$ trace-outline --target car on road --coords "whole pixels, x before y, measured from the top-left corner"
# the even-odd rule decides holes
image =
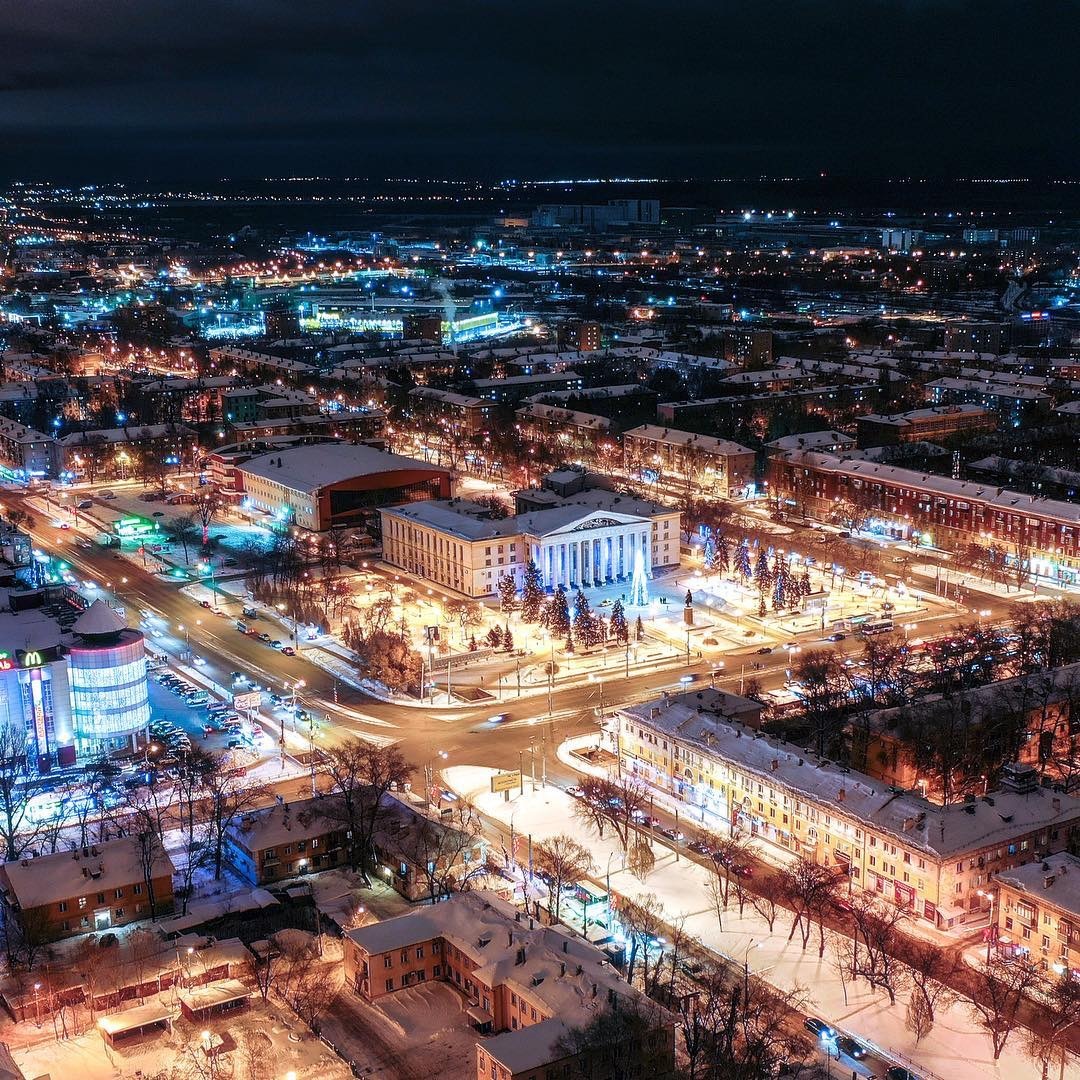
[[[866,1056],[866,1048],[851,1036],[842,1034],[837,1037],[836,1042],[837,1049],[842,1053],[855,1060],[859,1060]]]
[[[281,649],[283,642],[279,639],[274,639],[268,642],[271,648],[276,649]]]
[[[211,601],[204,599],[199,602],[200,607],[204,609],[211,609]]]
[[[574,798],[581,798],[583,793],[581,788],[575,785],[568,788],[567,790],[567,794]]]
[[[104,500],[113,500],[117,498],[116,494],[110,490],[105,490],[97,493],[97,497]]]
[[[885,1074],[886,1080],[922,1080],[919,1076],[905,1067],[897,1065],[888,1068]]]
[[[838,642],[846,640],[846,634],[842,632],[837,632],[830,634],[826,639],[831,642]]]
[[[223,560],[222,565],[226,567],[234,567],[238,565],[237,560],[233,557],[228,557]]]
[[[266,632],[256,632],[259,639],[264,642],[269,644],[272,640],[270,634]]]
[[[489,717],[487,722],[493,724],[498,724],[502,723],[508,719],[508,713],[499,713]]]
[[[831,1041],[835,1039],[836,1033],[827,1023],[820,1019],[815,1017],[807,1017],[804,1023],[804,1028],[812,1034],[816,1036],[823,1041]]]
[[[258,613],[254,607],[246,606],[242,610],[242,614],[247,618],[253,619],[257,618]]]
[[[247,676],[241,671],[235,670],[230,673],[233,682],[247,682]]]
[[[757,651],[757,655],[768,655],[772,653],[773,649],[769,646],[761,646]]]
[[[283,704],[283,699],[280,694],[272,693],[269,697],[271,704],[275,706],[279,706]]]
[[[685,834],[679,830],[661,825],[652,827],[654,832],[673,843],[680,844],[685,841]]]
[[[204,666],[207,662],[205,658],[200,655],[196,654],[192,656],[192,663],[197,666]]]
[[[296,650],[291,646],[284,646],[280,650],[283,655],[292,656],[296,656]]]
[[[228,740],[227,745],[229,749],[241,749],[244,745],[243,741],[237,737],[233,737]]]

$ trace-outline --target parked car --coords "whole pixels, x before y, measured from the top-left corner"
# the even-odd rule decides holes
[[[922,1080],[916,1074],[904,1067],[897,1065],[889,1068],[886,1072],[886,1080]]]
[[[292,656],[296,656],[296,650],[291,646],[283,646],[280,650],[283,655]]]

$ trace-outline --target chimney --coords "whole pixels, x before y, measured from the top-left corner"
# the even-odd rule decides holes
[[[515,962],[515,966],[519,966],[525,964],[526,955],[526,951],[524,947],[520,947],[517,951]]]
[[[771,770],[774,772],[778,770],[779,766],[779,762],[778,758],[773,758],[771,762]]]
[[[846,790],[843,788],[839,789],[837,797],[839,802],[844,802],[846,798]]]
[[[562,943],[562,949],[563,953],[568,953],[568,941],[564,939]]]
[[[565,962],[560,962],[560,977],[564,977],[566,974],[566,966]]]
[[[1055,880],[1055,874],[1048,874],[1044,876],[1044,889],[1048,889],[1054,884]]]

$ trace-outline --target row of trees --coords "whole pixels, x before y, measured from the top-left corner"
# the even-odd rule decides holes
[[[874,710],[897,707],[887,723],[908,748],[919,771],[945,802],[983,789],[1032,736],[1038,741],[1040,770],[1067,784],[1080,774],[1080,726],[1061,719],[1080,715],[1080,674],[1061,669],[1080,661],[1080,606],[1063,602],[1022,608],[1007,632],[980,624],[963,624],[916,655],[903,641],[880,637],[867,639],[856,663],[836,650],[812,650],[798,656],[792,675],[802,688],[800,714],[771,723],[786,734],[808,738],[816,752],[848,760],[857,767],[867,768],[877,726],[883,721]],[[994,683],[994,693],[979,691]]]

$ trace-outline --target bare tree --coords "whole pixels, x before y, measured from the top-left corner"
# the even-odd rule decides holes
[[[780,881],[774,874],[769,874],[758,881],[754,892],[750,896],[750,903],[755,912],[765,920],[771,934],[773,931],[775,922],[782,908],[783,889]]]
[[[620,919],[630,944],[630,952],[627,962],[627,981],[632,983],[639,955],[641,959],[643,985],[648,987],[650,983],[651,950],[655,947],[664,930],[663,908],[657,896],[651,893],[640,896],[637,900],[624,900],[620,906]]]
[[[823,925],[824,915],[832,908],[832,897],[837,885],[836,874],[828,868],[801,858],[794,865],[786,867],[781,872],[781,880],[784,896],[795,913],[788,939],[792,940],[797,928],[801,933],[803,949],[807,947],[815,919],[819,928],[819,958],[824,956],[825,943]]]
[[[566,834],[559,834],[537,845],[534,852],[534,865],[538,873],[545,879],[549,892],[549,909],[554,920],[560,920],[562,893],[565,887],[575,885],[586,877],[594,868],[594,861],[588,849]]]
[[[215,880],[220,880],[223,872],[224,852],[227,835],[234,822],[248,810],[256,808],[266,800],[269,794],[268,789],[261,784],[253,783],[238,770],[227,766],[223,757],[219,755],[214,757],[215,767],[205,775],[205,799],[208,807],[207,818],[209,849],[209,857],[214,869]]]
[[[1066,973],[1042,988],[1041,1000],[1044,1006],[1039,1010],[1038,1023],[1026,1031],[1026,1048],[1029,1054],[1042,1065],[1042,1080],[1048,1080],[1050,1067],[1057,1065],[1062,1076],[1071,1056],[1069,1036],[1073,1027],[1080,1022],[1080,984],[1070,973]]]
[[[991,1037],[994,1061],[998,1060],[1012,1032],[1018,1028],[1018,1014],[1025,998],[1040,986],[1043,977],[1037,967],[1026,958],[1018,957],[1007,959],[997,956],[988,963],[981,964],[976,972],[974,991],[968,1001],[974,1019]]]
[[[922,1034],[913,1027],[917,1039],[928,1033],[935,1022],[938,1008],[946,1008],[956,1000],[957,995],[950,985],[960,963],[958,956],[953,950],[943,948],[934,943],[910,936],[903,943],[902,957],[908,967],[908,980],[911,986],[911,1003],[920,1000],[920,1005],[909,1005],[909,1011],[917,1018]]]
[[[575,813],[584,820],[597,828],[598,833],[602,838],[605,825],[610,826],[619,839],[624,851],[629,851],[630,838],[638,819],[643,816],[651,801],[644,785],[632,777],[613,780],[601,777],[584,777],[579,784],[579,797],[575,803]]]
[[[356,737],[337,744],[326,751],[327,770],[333,783],[333,789],[339,796],[342,819],[352,833],[350,856],[353,866],[367,878],[367,871],[374,859],[373,838],[378,823],[386,809],[383,801],[392,789],[403,786],[408,780],[412,770],[396,746],[379,747]]]
[[[17,861],[32,841],[34,830],[28,819],[29,801],[26,790],[26,784],[30,778],[25,735],[13,724],[0,724],[0,841],[4,842],[4,861]]]

